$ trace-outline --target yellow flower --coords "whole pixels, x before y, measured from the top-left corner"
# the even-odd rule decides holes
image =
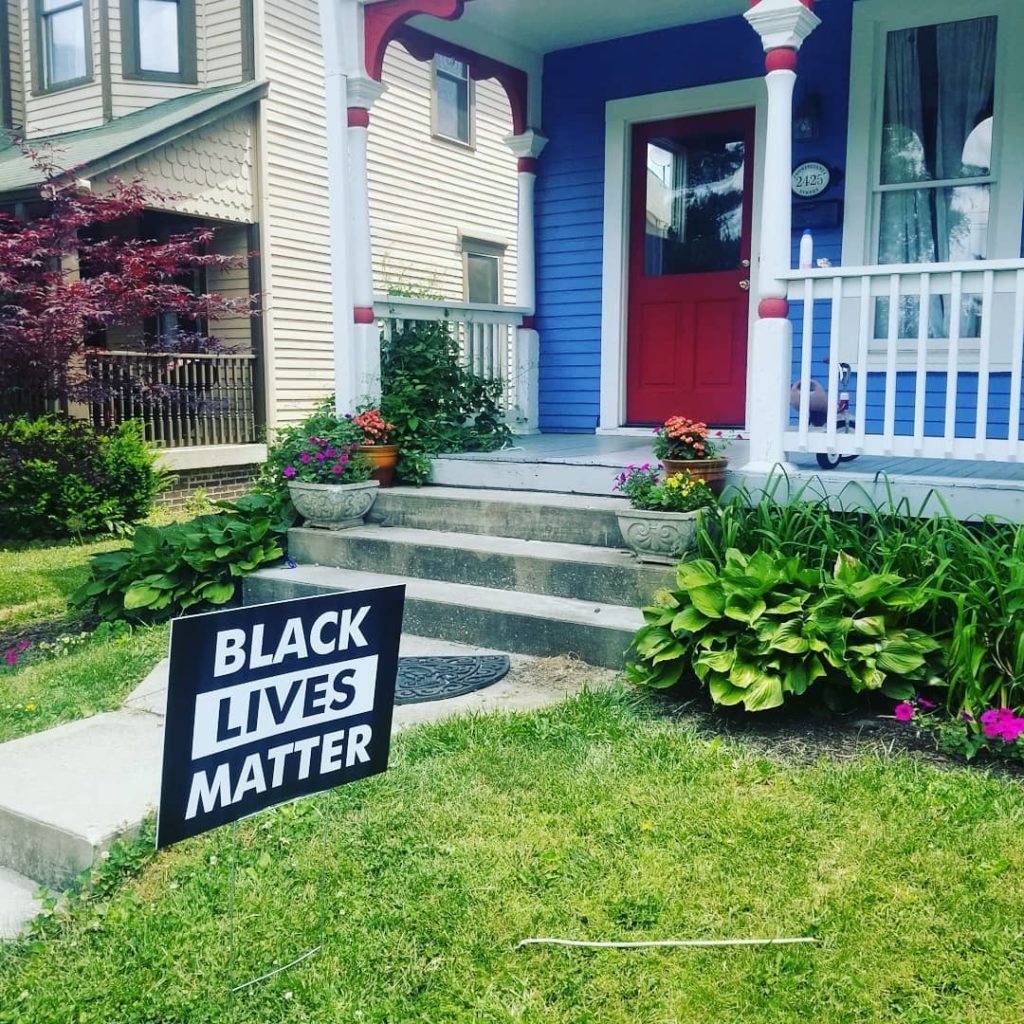
[[[641,829],[643,831],[648,831],[652,830],[652,823],[648,821],[642,822]]]
[[[25,705],[25,709],[30,712],[36,709],[36,703],[30,703]]]

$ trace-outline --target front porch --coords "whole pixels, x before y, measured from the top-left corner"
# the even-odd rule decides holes
[[[844,508],[892,505],[909,514],[935,514],[943,511],[943,503],[956,517],[966,519],[991,515],[1017,521],[1024,520],[1024,464],[998,464],[977,460],[951,460],[866,456],[842,463],[835,470],[822,470],[812,452],[793,453],[788,468],[771,475],[745,469],[749,461],[749,440],[730,441],[726,454],[730,461],[729,483],[755,492],[773,488],[780,500],[801,490],[812,501],[827,495]],[[450,487],[610,496],[614,476],[628,465],[654,461],[649,434],[636,432],[616,435],[544,434],[518,437],[513,447],[498,452],[445,455],[436,459],[430,483]]]
[[[437,479],[460,480],[481,460],[536,487],[606,493],[594,473],[647,457],[627,441],[561,436],[625,431],[678,413],[741,430],[749,440],[731,451],[737,479],[756,483],[780,466],[794,484],[819,474],[816,455],[860,457],[821,477],[829,493],[884,478],[914,506],[938,488],[961,514],[1016,514],[1024,428],[1024,262],[1021,258],[1024,168],[1014,157],[1013,128],[1024,114],[1024,72],[1012,49],[1024,26],[1024,10],[1009,0],[978,0],[967,14],[951,0],[834,0],[816,10],[813,0],[607,4],[553,4],[518,0],[334,0],[357,32],[355,49],[339,44],[338,67],[347,89],[347,193],[334,199],[348,208],[344,268],[355,317],[339,326],[339,399],[372,386],[378,324],[389,318],[448,320],[474,370],[506,381],[509,421],[525,435],[520,452],[444,459]],[[422,54],[454,54],[472,78],[495,78],[507,88],[513,121],[508,143],[520,169],[519,284],[514,304],[489,308],[446,302],[433,309],[372,295],[362,162],[382,56],[409,29]],[[538,484],[553,463],[563,466],[561,478]]]

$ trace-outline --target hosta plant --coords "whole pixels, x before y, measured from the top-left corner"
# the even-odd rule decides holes
[[[120,618],[158,620],[188,611],[198,611],[229,603],[236,596],[237,584],[243,576],[284,556],[280,541],[291,522],[290,518],[279,519],[274,516],[272,499],[265,495],[245,495],[233,503],[217,502],[222,512],[163,527],[141,526],[135,531],[131,547],[92,556],[91,578],[72,596],[72,603],[111,620]]]
[[[677,569],[677,590],[661,592],[659,604],[644,610],[645,624],[634,639],[635,660],[628,666],[631,680],[641,686],[670,688],[691,673],[706,686],[715,703],[744,706],[750,712],[780,707],[788,698],[801,696],[817,682],[861,692],[874,689],[900,700],[934,679],[931,661],[939,645],[907,623],[929,598],[923,589],[891,574],[872,574],[848,555],[840,554],[831,576],[807,567],[799,559],[762,551],[749,556],[730,548],[720,567],[705,559],[681,563]]]

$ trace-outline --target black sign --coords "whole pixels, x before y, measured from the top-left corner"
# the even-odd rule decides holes
[[[176,619],[171,626],[169,684],[157,842],[158,849],[277,804],[383,772],[387,767],[405,587],[397,586],[374,590],[319,596]]]

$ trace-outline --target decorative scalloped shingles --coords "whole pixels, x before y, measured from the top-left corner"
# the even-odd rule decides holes
[[[252,117],[250,111],[240,111],[148,154],[114,169],[112,174],[125,180],[140,178],[154,189],[174,194],[179,197],[158,204],[161,208],[198,216],[233,221],[250,222],[255,219],[255,205],[253,164],[254,148]]]

